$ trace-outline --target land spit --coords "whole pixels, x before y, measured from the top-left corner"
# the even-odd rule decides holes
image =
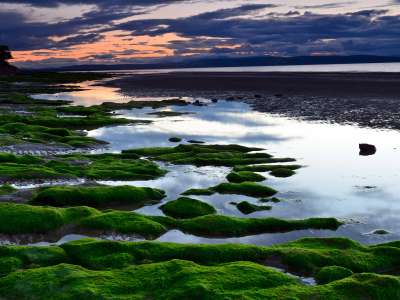
[[[198,72],[179,72],[174,73],[154,74],[136,74],[112,81],[114,86],[120,88],[119,94],[129,97],[186,97],[203,98],[244,102],[251,105],[254,110],[282,115],[304,120],[323,121],[329,123],[352,124],[375,128],[400,129],[400,114],[398,109],[399,101],[398,96],[400,80],[400,73],[310,73],[278,72],[272,73]]]

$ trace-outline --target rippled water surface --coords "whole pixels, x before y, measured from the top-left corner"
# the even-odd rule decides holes
[[[177,230],[171,230],[156,240],[184,243],[223,243],[230,242],[260,245],[274,245],[298,239],[302,237],[329,237],[338,236],[347,237],[365,244],[375,244],[399,239],[400,227],[398,220],[400,209],[400,189],[398,174],[400,163],[400,136],[398,131],[383,131],[340,125],[302,122],[268,114],[255,112],[247,104],[221,101],[215,104],[205,99],[200,99],[209,106],[170,107],[156,110],[195,112],[196,114],[173,117],[160,118],[146,114],[155,111],[149,108],[120,111],[121,117],[136,119],[152,119],[154,123],[147,125],[137,125],[106,127],[90,131],[89,136],[112,142],[114,147],[108,151],[119,152],[124,149],[147,147],[165,147],[178,145],[167,140],[175,135],[184,139],[183,143],[191,139],[200,140],[210,144],[238,144],[247,146],[264,148],[266,152],[276,157],[292,157],[297,159],[296,163],[306,166],[288,178],[277,178],[265,173],[260,173],[268,179],[261,183],[280,191],[276,196],[286,201],[279,203],[273,203],[273,210],[244,215],[228,202],[232,201],[239,202],[245,200],[256,204],[257,199],[245,196],[233,195],[193,196],[214,206],[220,214],[242,217],[297,219],[316,217],[334,217],[340,219],[353,219],[361,222],[357,224],[350,220],[348,226],[342,226],[337,230],[304,230],[276,233],[260,233],[242,237],[216,238],[187,235]],[[159,162],[160,166],[171,171],[165,177],[152,181],[116,182],[103,182],[112,185],[131,184],[137,186],[148,186],[165,190],[168,196],[164,201],[175,200],[182,191],[192,188],[206,188],[226,181],[225,176],[233,169],[226,167],[213,167],[177,166]],[[93,91],[65,93],[49,96],[50,99],[76,100],[76,104],[90,105],[108,101],[126,102],[133,99],[122,98],[115,93],[115,89],[104,87],[96,87]],[[134,210],[139,213],[151,215],[163,215],[158,205],[139,207],[115,207],[115,209]],[[377,153],[369,156],[359,156],[358,143],[369,143],[377,146]],[[394,233],[385,236],[362,235],[376,229],[384,229]],[[80,235],[67,235],[59,243],[84,237]]]

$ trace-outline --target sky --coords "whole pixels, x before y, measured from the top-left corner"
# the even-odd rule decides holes
[[[8,45],[14,58],[10,63],[21,68],[37,68],[89,64],[165,63],[224,57],[323,55],[367,55],[400,56],[400,0],[323,1],[319,0],[220,0],[60,0],[56,1],[42,0],[0,0],[0,45]]]

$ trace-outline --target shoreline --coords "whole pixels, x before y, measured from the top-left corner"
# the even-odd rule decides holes
[[[400,87],[400,73],[335,73],[291,72],[270,72],[266,73],[250,72],[243,73],[227,72],[173,72],[175,73],[141,74],[135,74],[112,80],[110,85],[120,88],[119,93],[126,97],[186,97],[203,98],[234,101],[247,103],[256,111],[283,115],[301,120],[320,121],[343,124],[355,124],[362,127],[389,129],[400,129],[399,97]],[[280,93],[284,96],[275,96]]]

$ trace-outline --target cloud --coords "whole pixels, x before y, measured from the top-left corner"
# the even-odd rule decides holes
[[[340,2],[323,4],[319,5],[303,6],[293,6],[297,9],[325,9],[338,8],[350,5],[356,4],[358,2],[354,1],[350,1],[352,2]]]

